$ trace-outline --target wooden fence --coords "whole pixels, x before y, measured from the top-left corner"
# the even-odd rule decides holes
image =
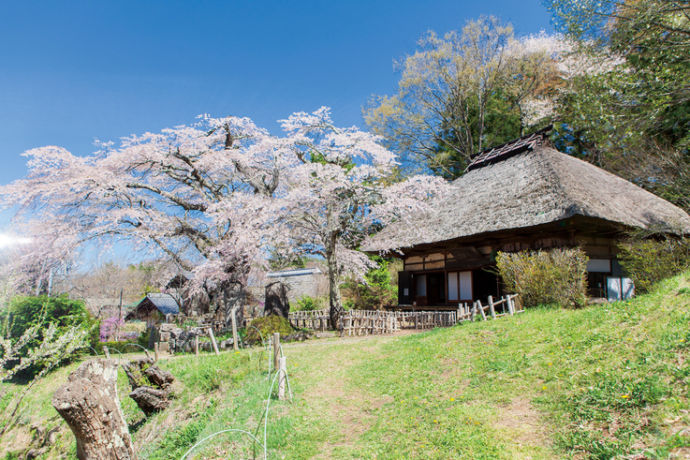
[[[515,301],[517,294],[503,296],[500,300],[494,300],[490,295],[485,306],[479,301],[474,301],[471,305],[467,303],[458,304],[458,311],[428,311],[412,312],[361,310],[352,310],[344,312],[339,319],[338,329],[342,335],[354,336],[392,333],[401,329],[429,329],[439,327],[449,327],[465,321],[494,319],[499,317],[524,312],[517,309]],[[289,313],[289,320],[294,326],[313,330],[324,331],[329,328],[330,322],[328,310],[317,310],[313,311],[301,311]]]
[[[329,327],[330,319],[328,310],[315,310],[311,311],[298,311],[289,313],[288,318],[292,325],[298,328],[304,328],[317,331],[326,331]]]
[[[342,335],[352,336],[381,334],[392,333],[399,329],[397,316],[398,312],[379,311],[367,310],[351,310],[345,312],[339,319],[339,329]]]

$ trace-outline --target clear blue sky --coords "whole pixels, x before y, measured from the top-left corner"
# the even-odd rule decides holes
[[[297,110],[310,111],[322,105],[331,105],[337,124],[362,126],[361,109],[370,95],[394,92],[397,79],[392,61],[414,50],[416,41],[427,29],[442,32],[461,27],[466,20],[491,13],[513,23],[519,35],[552,29],[549,15],[539,0],[441,1],[202,1],[143,0],[131,1],[1,1],[0,11],[0,185],[21,177],[26,173],[23,150],[44,145],[60,145],[79,155],[92,151],[93,139],[115,140],[119,137],[193,121],[196,114],[249,116],[259,124],[275,131],[275,121]]]

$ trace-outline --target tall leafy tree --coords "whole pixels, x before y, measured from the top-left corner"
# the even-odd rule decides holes
[[[370,128],[385,138],[388,146],[403,153],[408,167],[420,166],[446,178],[455,178],[463,173],[470,157],[473,153],[521,135],[524,131],[549,115],[553,99],[564,78],[563,56],[570,46],[555,36],[540,35],[516,39],[511,26],[502,23],[493,16],[467,22],[461,32],[452,31],[441,37],[431,31],[420,40],[418,50],[405,58],[401,64],[402,72],[397,94],[374,98],[365,112],[365,118]]]
[[[686,209],[690,209],[690,28],[690,4],[684,1],[662,0],[551,0],[546,2],[553,12],[558,28],[579,43],[578,51],[592,61],[613,63],[604,72],[577,76],[561,94],[558,103],[561,136],[558,140],[562,147],[637,183]]]

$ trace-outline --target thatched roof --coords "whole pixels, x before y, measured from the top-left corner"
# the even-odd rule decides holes
[[[526,228],[551,223],[578,216],[600,219],[625,228],[664,228],[676,232],[690,233],[690,216],[679,208],[634,184],[584,161],[559,152],[543,142],[543,137],[539,134],[538,138],[527,136],[514,142],[518,147],[511,150],[509,143],[475,156],[466,174],[454,181],[451,196],[430,206],[426,216],[418,224],[426,229],[424,238],[412,237],[408,227],[392,225],[365,241],[363,249],[370,252],[413,247],[422,244],[446,241],[494,232]]]

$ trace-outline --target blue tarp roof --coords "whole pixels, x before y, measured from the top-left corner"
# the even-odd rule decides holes
[[[179,314],[179,306],[177,302],[174,297],[169,294],[159,293],[149,293],[139,304],[139,305],[147,299],[163,314],[165,315],[172,314]]]

